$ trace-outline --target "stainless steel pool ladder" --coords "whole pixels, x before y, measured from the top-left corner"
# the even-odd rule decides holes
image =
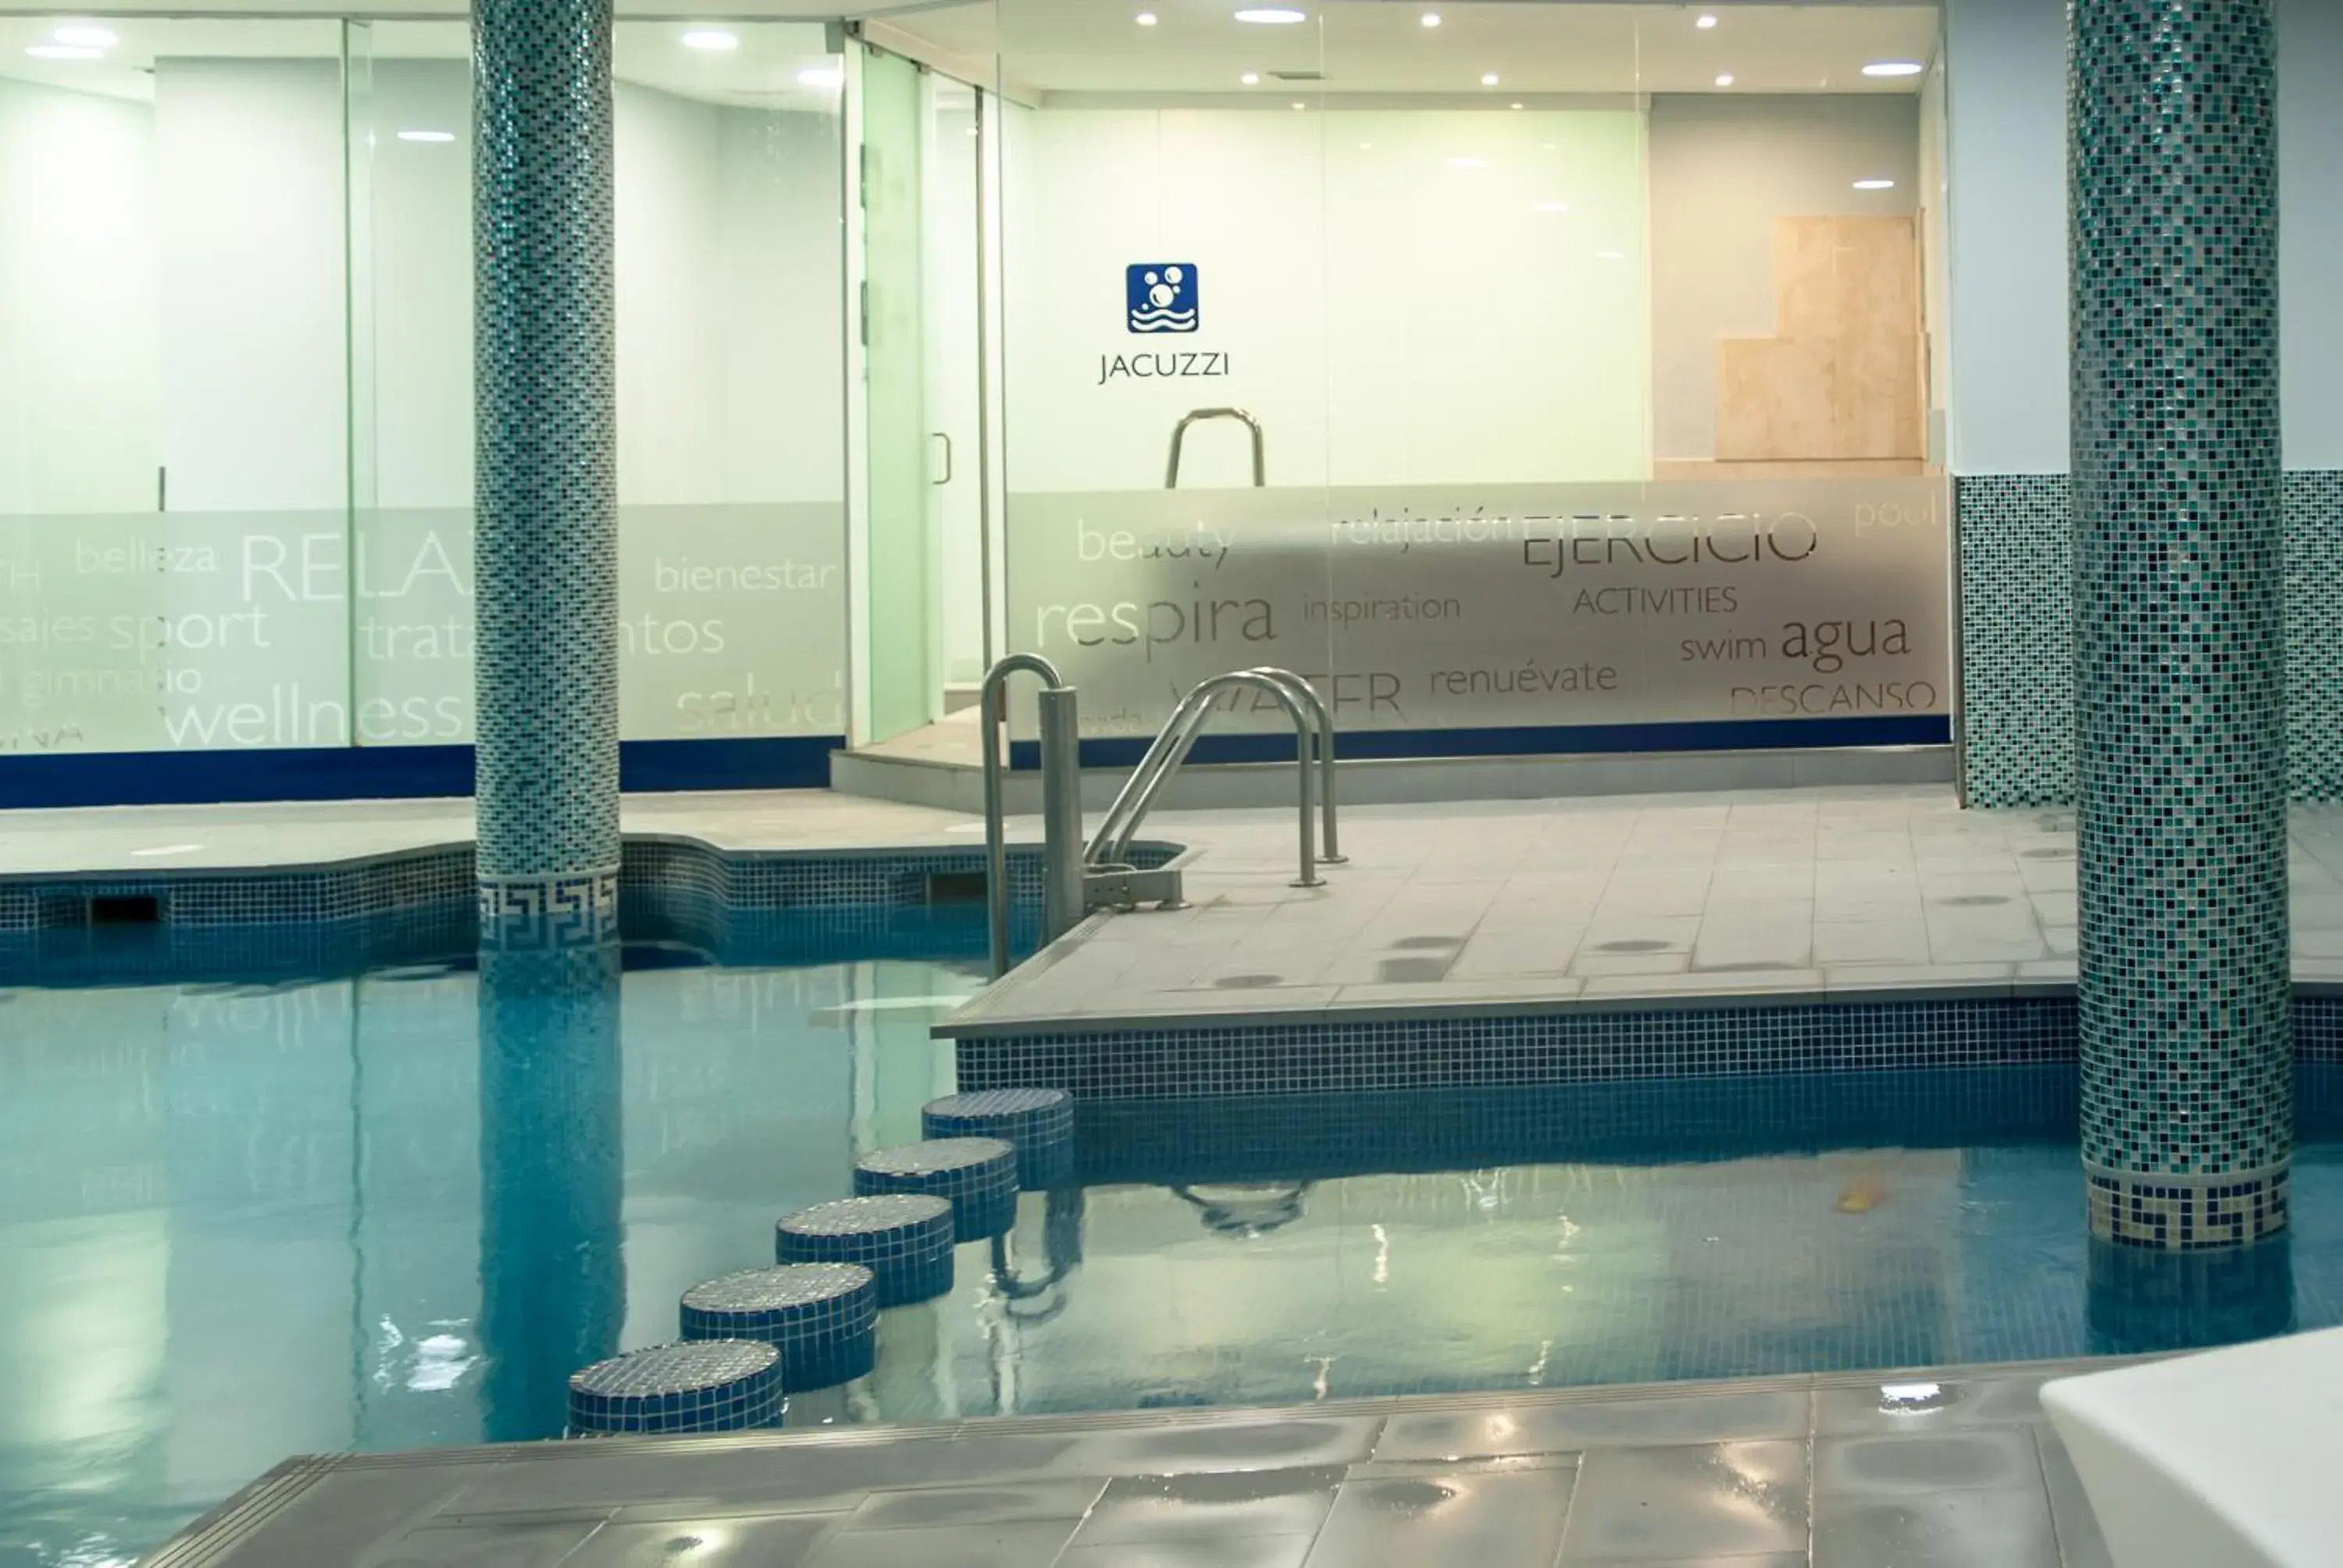
[[[1215,676],[1199,683],[1182,699],[1114,801],[1083,854],[1088,880],[1103,872],[1127,869],[1130,848],[1139,828],[1165,785],[1185,759],[1223,691],[1250,688],[1269,691],[1292,719],[1296,728],[1299,783],[1299,876],[1293,887],[1323,886],[1316,869],[1318,863],[1341,863],[1334,793],[1334,741],[1330,712],[1306,680],[1290,671],[1264,667]],[[1322,809],[1322,857],[1318,851],[1312,822],[1313,792]],[[1317,767],[1311,766],[1314,740]]]
[[[1250,431],[1252,487],[1265,487],[1264,432],[1259,418],[1243,409],[1231,407],[1202,408],[1191,411],[1177,422],[1171,439],[1165,482],[1166,489],[1178,489],[1184,437],[1191,425],[1205,420],[1232,419],[1244,424]]]
[[[981,736],[987,866],[988,920],[991,975],[997,980],[1010,970],[1010,894],[1005,840],[1001,728],[1006,719],[1006,680],[1019,672],[1035,674],[1044,684],[1038,696],[1044,838],[1044,942],[1057,940],[1085,916],[1077,694],[1046,658],[1022,652],[1001,658],[987,671],[980,690],[979,719]]]

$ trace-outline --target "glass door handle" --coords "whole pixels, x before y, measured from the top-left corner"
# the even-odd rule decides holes
[[[940,487],[951,484],[954,475],[953,444],[948,433],[938,431],[931,433],[932,438],[942,443],[942,457],[943,460],[941,477],[931,480],[932,485]]]

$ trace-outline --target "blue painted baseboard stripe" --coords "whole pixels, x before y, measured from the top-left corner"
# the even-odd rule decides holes
[[[1943,745],[1950,741],[1950,719],[1943,715],[1893,715],[1837,718],[1717,720],[1638,724],[1509,727],[1408,730],[1347,730],[1337,733],[1336,754],[1343,759],[1438,759]],[[1196,741],[1190,759],[1205,764],[1291,761],[1295,752],[1292,733],[1206,733]],[[1151,737],[1091,738],[1081,742],[1084,767],[1131,767],[1141,759]],[[1011,767],[1026,770],[1039,769],[1038,741],[1012,741]]]
[[[17,808],[460,797],[473,793],[473,751],[469,746],[305,748],[13,756],[0,760],[0,807]],[[830,735],[621,742],[621,789],[632,791],[827,788],[830,754],[844,745],[843,736]]]

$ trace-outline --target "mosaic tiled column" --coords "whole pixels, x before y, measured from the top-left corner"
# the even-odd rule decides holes
[[[2071,0],[2070,15],[2073,406],[2083,1151],[2093,1233],[2115,1244],[2190,1251],[2249,1242],[2284,1230],[2292,1127],[2285,784],[2274,28],[2271,0]]]
[[[608,940],[615,935],[618,840],[611,31],[611,0],[478,0],[474,8],[475,104],[477,796],[481,940],[488,949],[557,948]]]
[[[617,1353],[627,1294],[622,1251],[623,1131],[618,945],[606,944],[552,951],[484,951],[480,958],[478,1005],[480,1375],[481,1436],[491,1442],[558,1437],[567,1421],[568,1374]]]

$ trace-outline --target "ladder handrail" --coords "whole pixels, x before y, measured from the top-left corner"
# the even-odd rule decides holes
[[[1252,487],[1265,487],[1265,461],[1264,433],[1260,419],[1239,407],[1201,408],[1191,411],[1177,422],[1172,437],[1167,466],[1165,489],[1178,489],[1184,436],[1191,425],[1202,420],[1232,419],[1244,423],[1251,434]]]
[[[1010,890],[1007,867],[1000,727],[1007,721],[1006,681],[1014,673],[1031,673],[1040,678],[1050,691],[1071,690],[1053,663],[1035,653],[1011,653],[990,667],[980,685],[978,709],[982,747],[982,778],[985,820],[989,947],[992,978],[999,979],[1008,973],[1010,945]],[[1079,818],[1071,847],[1057,842],[1058,814],[1050,811],[1045,799],[1045,857],[1060,854],[1080,855]],[[1045,886],[1055,889],[1062,879],[1053,865],[1045,870]],[[1067,783],[1044,776],[1045,798]],[[1079,777],[1071,782],[1078,800]]]
[[[1289,670],[1263,665],[1250,672],[1278,680],[1288,686],[1312,712],[1315,724],[1320,775],[1318,797],[1322,823],[1321,861],[1339,865],[1347,859],[1339,850],[1335,789],[1335,749],[1334,730],[1329,709],[1307,679]]]
[[[1213,699],[1223,690],[1251,687],[1270,691],[1288,712],[1296,728],[1300,809],[1299,887],[1322,886],[1317,875],[1312,815],[1313,770],[1310,764],[1310,747],[1315,732],[1314,713],[1294,691],[1299,677],[1254,669],[1224,673],[1200,682],[1184,697],[1116,799],[1084,856],[1091,867],[1120,864],[1161,787],[1182,762],[1212,711]]]

